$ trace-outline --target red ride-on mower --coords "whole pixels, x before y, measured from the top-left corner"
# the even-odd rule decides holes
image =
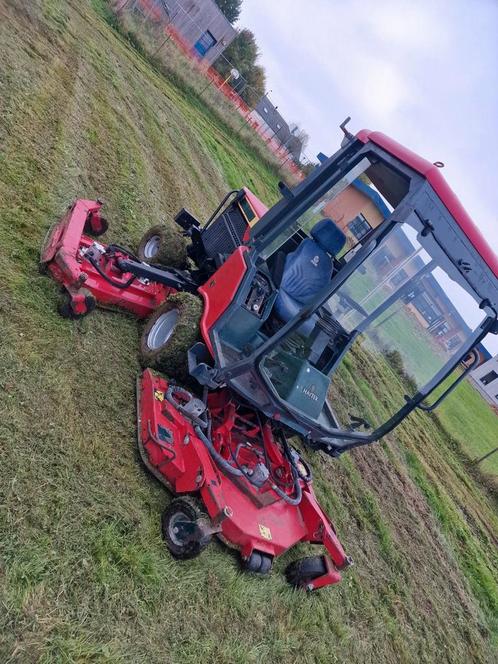
[[[498,260],[442,177],[438,168],[382,134],[363,131],[354,137],[344,127],[343,147],[292,190],[281,184],[282,200],[269,210],[247,189],[230,192],[203,227],[186,209],[175,218],[189,242],[186,248],[164,227],[156,226],[144,235],[136,255],[119,245],[104,245],[90,239],[105,227],[99,202],[77,201],[49,235],[42,253],[42,264],[68,293],[60,313],[73,318],[86,314],[95,304],[124,308],[147,320],[141,342],[141,360],[147,368],[138,380],[139,446],[146,467],[177,496],[163,514],[163,534],[170,551],[179,558],[197,556],[214,534],[239,551],[247,569],[268,573],[273,559],[299,542],[322,544],[329,553],[291,563],[286,573],[291,584],[311,590],[340,580],[339,571],[350,564],[330,522],[315,500],[310,469],[288,438],[298,435],[306,446],[333,456],[375,441],[393,429],[415,408],[432,411],[474,366],[472,362],[431,405],[426,400],[488,333],[498,333]],[[382,405],[383,418],[371,407],[374,393]]]

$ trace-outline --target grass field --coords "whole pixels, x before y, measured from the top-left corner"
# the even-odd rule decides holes
[[[147,226],[167,220],[183,205],[205,219],[228,188],[247,184],[268,204],[276,200],[277,176],[194,95],[163,78],[107,24],[103,3],[77,0],[0,0],[0,257],[3,270],[0,286],[0,663],[118,662],[173,663],[413,662],[490,663],[498,657],[498,531],[497,500],[461,450],[473,456],[497,428],[486,405],[467,386],[461,387],[437,418],[415,413],[389,440],[333,461],[310,452],[317,494],[333,519],[344,545],[356,563],[339,586],[311,596],[290,591],[280,574],[290,560],[306,552],[305,546],[283,557],[268,580],[240,573],[236,557],[216,543],[192,563],[175,563],[164,549],[159,530],[159,515],[171,497],[141,467],[135,445],[134,385],[139,329],[133,318],[100,310],[79,322],[63,321],[56,312],[57,285],[37,272],[38,249],[47,229],[74,196],[103,197],[110,226],[108,237],[133,246]],[[387,377],[374,362],[343,376],[344,390],[380,393]],[[372,408],[383,408],[382,400],[372,399]]]

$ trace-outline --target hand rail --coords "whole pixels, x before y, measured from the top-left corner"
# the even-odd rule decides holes
[[[472,362],[462,373],[443,393],[432,405],[426,405],[422,403],[418,404],[417,408],[425,412],[433,412],[441,403],[460,383],[478,364],[481,357],[475,347],[470,352],[474,357]],[[429,394],[425,396],[429,396]]]

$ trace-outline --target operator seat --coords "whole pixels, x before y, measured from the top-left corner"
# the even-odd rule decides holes
[[[333,258],[339,253],[346,243],[346,236],[331,219],[324,218],[315,225],[310,233],[311,237],[304,240],[300,243],[297,249],[286,256],[278,295],[275,303],[274,310],[280,320],[286,322],[295,316],[302,307],[310,302],[322,288],[330,282],[333,271]],[[300,334],[307,335],[311,333],[314,327],[314,321],[311,317],[301,325],[298,330]]]

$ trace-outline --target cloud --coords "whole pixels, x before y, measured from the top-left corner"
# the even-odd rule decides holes
[[[365,127],[382,130],[430,160],[442,160],[447,164],[444,174],[498,252],[496,164],[498,149],[495,124],[498,113],[498,83],[496,69],[498,58],[498,5],[490,0],[469,3],[465,0],[430,0],[409,1],[379,0],[374,4],[351,0],[345,3],[334,0],[283,0],[275,4],[262,0],[245,0],[240,22],[255,31],[268,77],[268,87],[273,89],[272,97],[286,118],[299,120],[311,136],[309,152],[334,152],[340,139],[337,126],[348,114],[353,117],[353,131]]]

